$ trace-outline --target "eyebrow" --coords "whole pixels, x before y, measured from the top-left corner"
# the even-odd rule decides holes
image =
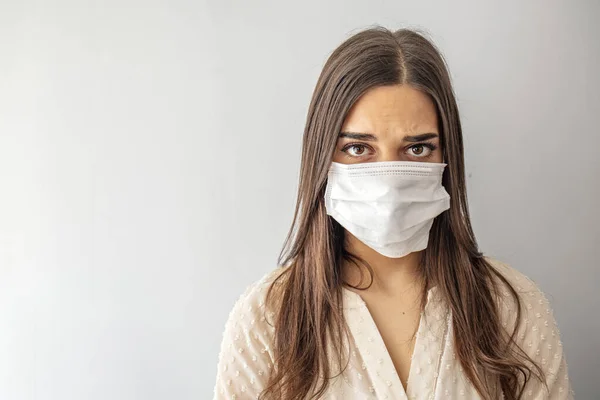
[[[356,140],[373,141],[377,141],[377,137],[375,135],[368,133],[351,132],[345,131],[341,131],[337,138],[347,138]],[[418,142],[436,138],[440,136],[436,133],[422,133],[424,134],[412,135],[408,135],[403,138],[403,141],[408,142]]]

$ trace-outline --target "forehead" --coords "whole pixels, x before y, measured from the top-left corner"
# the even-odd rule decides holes
[[[425,130],[429,132],[437,132],[438,121],[435,105],[428,95],[408,85],[403,84],[397,85],[383,86],[372,88],[362,95],[350,110],[345,119],[342,130],[351,130],[376,134],[382,134],[394,132],[402,132],[407,133]]]

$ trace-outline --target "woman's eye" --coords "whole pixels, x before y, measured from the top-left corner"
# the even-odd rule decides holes
[[[411,146],[409,150],[412,156],[413,155],[419,157],[424,157],[428,156],[431,152],[431,149],[423,144],[419,144],[417,145]]]
[[[358,157],[364,155],[367,151],[367,150],[366,146],[357,144],[355,144],[346,147],[342,150],[351,156]]]

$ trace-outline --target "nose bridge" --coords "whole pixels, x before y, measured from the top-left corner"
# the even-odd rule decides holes
[[[379,149],[379,154],[378,161],[402,161],[403,154],[402,149],[402,142],[401,142],[403,135],[400,133],[389,133],[384,135],[380,138]]]
[[[377,160],[379,161],[402,161],[400,152],[399,151],[392,149],[382,152],[380,159]]]

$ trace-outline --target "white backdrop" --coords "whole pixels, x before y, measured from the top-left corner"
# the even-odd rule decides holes
[[[589,400],[599,395],[600,343],[598,276],[600,225],[599,201],[600,29],[595,19],[600,13],[598,1],[299,1],[67,1],[41,2],[0,0],[0,400],[163,399],[211,399],[221,334],[230,308],[247,285],[272,269],[292,218],[305,114],[318,74],[329,53],[353,32],[376,23],[392,28],[416,27],[428,30],[449,61],[463,119],[470,204],[475,230],[484,253],[509,262],[538,282],[551,300],[562,334],[576,397]]]

